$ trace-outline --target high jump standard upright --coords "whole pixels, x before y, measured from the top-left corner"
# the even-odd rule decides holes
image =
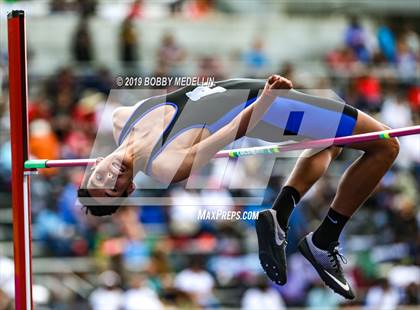
[[[29,152],[28,147],[28,122],[27,113],[28,99],[26,49],[25,17],[23,11],[13,11],[8,14],[8,46],[9,68],[9,93],[10,115],[11,148],[12,156],[12,192],[13,226],[14,259],[15,277],[15,306],[16,310],[33,309],[32,290],[31,229],[31,220],[29,186],[29,172],[24,170],[24,164],[28,157]]]

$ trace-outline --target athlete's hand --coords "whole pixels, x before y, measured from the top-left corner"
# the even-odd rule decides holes
[[[282,89],[284,90],[288,90],[294,87],[291,81],[285,78],[278,75],[271,75],[267,80],[263,91],[261,96],[263,99],[272,100],[281,94],[277,91]]]
[[[265,89],[289,89],[293,88],[293,85],[291,81],[279,75],[271,75],[267,80],[265,87]]]

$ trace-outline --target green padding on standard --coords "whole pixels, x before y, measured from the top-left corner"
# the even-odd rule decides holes
[[[46,168],[46,164],[47,160],[29,160],[25,162],[24,167],[26,169],[33,169]]]
[[[380,134],[380,138],[383,139],[389,139],[390,137],[389,133],[387,132]]]

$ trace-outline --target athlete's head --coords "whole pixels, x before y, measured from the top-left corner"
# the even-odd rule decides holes
[[[133,171],[131,163],[123,158],[125,157],[115,152],[114,152],[104,158],[98,158],[93,166],[89,169],[88,169],[81,187],[78,191],[78,197],[109,197],[113,198],[122,197],[126,197],[129,195],[135,190],[135,186],[133,182]],[[102,205],[98,203],[94,205],[85,205],[92,215],[99,216],[109,215],[115,213],[119,207],[114,205]]]

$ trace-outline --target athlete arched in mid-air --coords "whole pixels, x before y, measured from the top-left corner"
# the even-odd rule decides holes
[[[118,108],[113,116],[114,134],[118,147],[105,158],[100,158],[85,179],[83,188],[79,190],[79,197],[115,197],[126,196],[134,191],[133,177],[141,171],[160,181],[168,184],[186,179],[193,172],[207,164],[215,154],[233,141],[244,136],[257,138],[271,142],[290,140],[329,138],[384,130],[389,128],[367,115],[340,101],[306,95],[293,90],[292,82],[275,74],[267,80],[235,79],[217,82],[211,87],[185,87],[167,95],[148,98],[131,107]],[[341,255],[338,251],[338,238],[345,224],[363,202],[367,199],[396,158],[399,150],[399,144],[396,138],[349,145],[348,147],[363,151],[362,155],[348,168],[341,178],[336,195],[324,220],[316,231],[305,236],[299,244],[300,251],[315,268],[326,284],[344,297],[351,299],[355,297],[344,275],[340,263]],[[330,164],[342,151],[341,147],[333,146],[318,152],[306,151],[298,160],[292,172],[270,210],[261,211],[256,224],[261,265],[270,279],[278,284],[283,284],[287,281],[285,250],[289,216],[300,199],[325,172]],[[114,213],[119,206],[86,206],[93,215],[106,215]],[[279,96],[277,90],[283,90]]]

